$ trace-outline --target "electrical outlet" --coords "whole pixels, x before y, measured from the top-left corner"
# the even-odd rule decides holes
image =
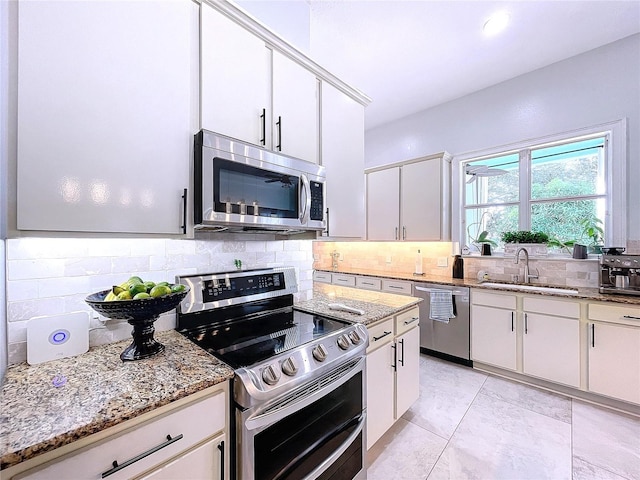
[[[343,253],[339,253],[339,260],[342,261],[344,260],[344,256]]]
[[[313,257],[314,261],[316,261],[320,260],[320,254],[318,253],[313,253]]]
[[[447,267],[448,265],[448,258],[446,257],[439,257],[437,260],[437,266],[440,267]]]
[[[387,255],[386,258],[386,263],[392,263],[392,259],[391,255]]]

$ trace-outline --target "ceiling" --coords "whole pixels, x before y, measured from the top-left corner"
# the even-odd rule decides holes
[[[457,98],[628,36],[640,32],[640,0],[612,1],[384,1],[343,0],[339,1],[307,0],[309,7],[309,54],[315,61],[373,99],[366,111],[366,128],[370,129],[385,123]],[[491,15],[500,10],[510,13],[510,23],[502,33],[491,37],[483,35],[482,26]]]

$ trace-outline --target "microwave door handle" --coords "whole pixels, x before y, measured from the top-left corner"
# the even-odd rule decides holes
[[[306,175],[302,174],[300,176],[302,187],[300,194],[300,211],[301,211],[299,219],[302,224],[306,224],[310,210],[311,204],[310,186],[309,181]],[[303,191],[304,193],[304,202],[303,199]]]

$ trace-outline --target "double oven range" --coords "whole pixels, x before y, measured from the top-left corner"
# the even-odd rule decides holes
[[[366,414],[365,383],[365,352],[368,342],[367,327],[299,311],[293,308],[293,295],[297,290],[295,271],[292,267],[205,274],[178,277],[178,282],[191,287],[190,292],[178,308],[177,330],[191,340],[236,370],[232,383],[232,440],[233,478],[262,480],[315,478],[340,479],[366,478],[365,455],[365,418]]]

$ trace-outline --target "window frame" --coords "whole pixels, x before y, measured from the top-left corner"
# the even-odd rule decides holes
[[[607,226],[605,234],[605,245],[626,246],[627,238],[626,170],[627,164],[627,119],[623,119],[580,129],[486,149],[469,152],[454,156],[452,163],[452,240],[463,246],[466,240],[465,209],[464,200],[465,177],[463,164],[469,161],[511,153],[515,153],[526,150],[526,155],[530,157],[530,150],[549,145],[566,143],[583,138],[595,137],[601,135],[605,137],[605,157],[606,206],[604,222]],[[531,173],[531,159],[527,158],[520,172],[519,183],[519,197],[518,204],[520,208],[519,224],[531,224],[531,201],[530,197]]]

